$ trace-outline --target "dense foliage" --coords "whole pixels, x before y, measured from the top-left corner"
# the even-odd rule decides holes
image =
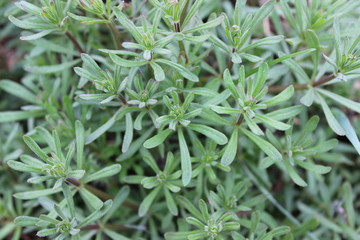
[[[19,1],[1,0],[0,5],[0,182],[0,239],[93,239],[169,239],[236,239],[264,240],[279,239],[360,239],[359,197],[360,193],[360,143],[357,137],[360,133],[360,1],[356,0],[236,0],[134,0],[130,1],[92,0],[35,0]]]

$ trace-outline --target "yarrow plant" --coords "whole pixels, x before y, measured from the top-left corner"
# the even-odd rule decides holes
[[[118,0],[5,0],[0,3],[0,239],[116,240],[139,239],[194,240],[199,239],[222,240],[360,239],[359,196],[359,175],[356,170],[360,162],[360,83],[360,2],[356,0],[223,0]]]

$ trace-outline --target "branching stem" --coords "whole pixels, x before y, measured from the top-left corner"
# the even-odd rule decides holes
[[[322,85],[332,80],[336,77],[335,74],[331,74],[326,76],[325,76],[321,79],[318,81],[313,83],[312,86],[315,87]],[[268,92],[271,93],[278,93],[284,90],[285,89],[291,85],[285,85],[283,86],[275,86],[269,87]],[[308,84],[295,84],[293,85],[295,90],[304,90],[308,88]]]

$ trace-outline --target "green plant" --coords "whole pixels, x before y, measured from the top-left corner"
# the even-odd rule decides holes
[[[36,239],[42,237],[49,239],[169,239],[256,239],[260,240],[283,239],[360,239],[360,220],[357,216],[360,176],[354,171],[360,164],[359,120],[360,32],[359,28],[360,2],[356,0],[270,0],[266,1],[172,0],[128,1],[74,0],[43,0],[13,1],[5,0],[0,3],[0,182],[0,239]]]

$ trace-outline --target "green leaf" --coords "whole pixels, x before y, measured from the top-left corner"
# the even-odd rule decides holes
[[[127,152],[131,144],[133,137],[133,121],[130,113],[128,113],[125,115],[126,121],[126,127],[124,137],[123,139],[122,150],[123,153]]]
[[[65,198],[67,202],[67,205],[69,209],[71,216],[71,217],[75,217],[75,210],[74,199],[70,189],[66,183],[64,181],[62,184],[62,190]]]
[[[255,119],[259,120],[259,121],[264,123],[275,128],[276,129],[283,131],[284,131],[290,128],[291,126],[287,124],[281,122],[268,117],[264,115],[259,114],[255,114]]]
[[[324,166],[318,165],[313,164],[307,161],[295,160],[296,163],[303,168],[307,170],[311,171],[315,173],[321,174],[325,174],[331,171],[331,167]]]
[[[31,151],[35,153],[38,157],[47,162],[48,160],[48,156],[38,145],[30,136],[25,135],[24,137],[23,135],[23,139],[26,144],[31,150]]]
[[[223,78],[225,82],[225,86],[229,89],[235,99],[240,98],[240,96],[238,92],[238,90],[235,85],[231,77],[230,71],[227,69],[224,71]]]
[[[40,237],[44,237],[52,235],[56,233],[57,233],[57,229],[56,228],[52,228],[50,229],[45,229],[38,231],[36,235]]]
[[[80,16],[73,14],[69,12],[68,11],[68,15],[72,18],[76,20],[81,22],[83,24],[90,25],[92,24],[107,23],[109,22],[109,20],[93,18],[89,17]]]
[[[184,137],[183,133],[182,128],[178,128],[178,135],[180,150],[181,163],[182,177],[182,182],[184,186],[188,185],[190,182],[192,173],[192,169],[191,160],[187,144]]]
[[[296,79],[301,83],[310,83],[311,81],[309,77],[305,71],[300,65],[300,64],[295,61],[296,60],[290,59],[288,59],[283,61],[283,64],[290,68],[296,76]],[[279,53],[280,58],[281,57],[283,57],[286,55],[283,53]]]
[[[314,77],[317,71],[318,71],[318,67],[320,58],[320,43],[315,31],[311,30],[312,29],[307,29],[304,34],[305,35],[305,39],[308,47],[316,49],[316,51],[311,54],[313,65],[314,63],[313,71],[313,75]]]
[[[242,113],[242,110],[238,109],[231,108],[229,107],[225,107],[215,106],[211,105],[210,108],[215,112],[219,114],[238,114]]]
[[[360,142],[356,133],[348,118],[347,118],[345,114],[338,110],[335,113],[340,125],[344,130],[345,131],[345,135],[349,140],[353,146],[354,146],[360,156]]]
[[[282,156],[278,150],[271,144],[265,140],[249,131],[245,129],[241,129],[241,131],[255,143],[262,151],[272,159],[275,160],[282,160]]]
[[[355,199],[353,195],[354,195],[353,192],[351,185],[349,182],[345,182],[343,185],[341,190],[343,199],[345,200],[345,210],[347,214],[347,220],[351,228],[353,228],[355,227],[356,217],[356,212],[353,204]]]
[[[70,61],[66,61],[63,63],[54,65],[42,66],[25,66],[24,69],[29,72],[32,73],[43,74],[47,74],[60,72],[70,68],[79,63],[81,61],[78,59],[76,60]]]
[[[222,133],[210,127],[203,125],[199,124],[195,124],[191,123],[193,124],[188,125],[188,129],[189,128],[202,134],[206,136],[216,142],[217,144],[222,145],[226,144],[228,141],[227,137]]]
[[[283,40],[284,38],[284,36],[278,35],[279,36],[274,36],[266,37],[257,41],[256,41],[244,48],[239,51],[241,52],[245,52],[251,49],[259,46],[268,45],[272,45],[277,43]]]
[[[333,24],[334,41],[334,45],[336,56],[336,62],[337,66],[340,66],[341,62],[341,56],[342,58],[341,49],[341,35],[340,30],[339,21],[337,17],[335,17]]]
[[[104,231],[104,233],[112,239],[115,240],[130,240],[130,239],[114,231],[107,229],[102,230]]]
[[[44,111],[2,111],[4,112],[0,112],[0,123],[12,122],[29,119],[32,118],[41,117],[45,115],[47,113]]]
[[[326,96],[332,99],[342,105],[350,109],[351,109],[356,112],[360,113],[360,103],[353,101],[349,99],[333,93],[324,89],[322,89],[318,88],[317,91]]]
[[[111,201],[113,200],[107,200],[102,206],[102,207],[92,213],[87,217],[83,220],[81,221],[77,227],[77,228],[81,228],[86,226],[90,224],[95,222],[107,213],[107,212],[111,207],[113,202]]]
[[[249,94],[254,97],[258,94],[263,87],[265,87],[265,84],[267,77],[269,69],[267,63],[263,62],[259,67],[258,71],[255,78],[254,83],[255,84],[253,89],[252,90]]]
[[[1,80],[0,83],[0,89],[2,89],[10,94],[11,94],[26,101],[31,103],[38,104],[39,102],[35,95],[24,87],[14,81],[8,80]]]
[[[129,20],[125,14],[117,7],[113,9],[115,10],[114,11],[115,15],[117,18],[119,22],[125,29],[129,31],[131,35],[135,38],[138,43],[142,43],[142,36],[141,34],[133,22]]]
[[[186,15],[185,18],[181,24],[181,27],[184,28],[185,28],[188,23],[189,23],[193,16],[197,13],[200,8],[201,5],[203,4],[204,0],[196,0],[191,6],[190,10],[189,11]]]
[[[53,29],[51,30],[44,30],[35,34],[27,35],[25,36],[21,36],[20,39],[26,41],[36,40],[41,38],[45,36],[50,34],[51,33],[57,31]]]
[[[77,167],[78,169],[82,169],[83,163],[83,154],[85,137],[84,134],[84,128],[82,124],[78,119],[75,123],[75,127],[76,143],[76,147]]]
[[[150,149],[148,148],[153,148],[158,146],[163,143],[168,136],[173,132],[171,129],[167,129],[160,132],[156,135],[145,141],[143,145],[144,147]]]
[[[193,73],[188,69],[181,65],[171,61],[164,59],[156,59],[155,61],[159,63],[161,63],[173,68],[174,69],[180,74],[187,79],[194,82],[198,82],[199,80],[199,78]]]
[[[289,175],[294,182],[296,184],[300,186],[305,187],[307,186],[307,184],[298,174],[294,168],[289,162],[288,159],[284,159],[284,161],[283,161]]]
[[[139,207],[138,214],[141,217],[145,216],[145,215],[148,211],[151,205],[155,199],[159,192],[161,188],[161,186],[158,186],[158,187],[151,191],[145,198],[142,202]]]
[[[200,25],[187,30],[183,31],[184,34],[192,33],[194,32],[206,30],[210,28],[213,28],[219,25],[223,22],[224,17],[222,16],[220,16],[215,19],[211,20],[206,23]]]
[[[43,172],[42,169],[27,165],[23,163],[17,161],[11,160],[7,162],[8,166],[13,169],[17,171],[26,172],[41,173]]]
[[[55,29],[52,25],[44,23],[37,23],[33,21],[21,20],[18,19],[13,16],[9,16],[9,19],[12,23],[20,28],[27,29],[48,30],[52,29],[55,30]]]
[[[336,134],[341,136],[345,135],[345,131],[344,130],[334,116],[329,107],[323,98],[319,95],[318,96],[319,100],[325,115],[327,121],[330,127]]]
[[[260,103],[265,104],[269,107],[271,107],[279,104],[280,103],[284,102],[288,100],[293,96],[294,92],[294,88],[292,85],[288,87],[280,93],[274,97],[268,100],[262,102]]]
[[[82,198],[86,204],[90,209],[91,211],[95,211],[101,209],[103,206],[104,205],[102,201],[96,196],[92,193],[86,189],[84,188],[80,188],[79,191]]]
[[[113,200],[113,203],[111,207],[104,217],[102,218],[102,222],[105,223],[111,218],[121,205],[127,198],[129,196],[130,190],[129,186],[125,186],[121,188],[116,195]]]
[[[119,164],[113,164],[113,165],[103,168],[100,170],[91,174],[87,177],[86,177],[85,181],[86,183],[89,182],[104,178],[107,178],[116,174],[120,172],[121,168],[121,165]]]
[[[293,58],[297,56],[309,53],[314,51],[317,49],[307,49],[302,51],[294,53],[293,53],[286,55],[281,54],[281,56],[278,56],[280,57],[269,62],[268,61],[268,65],[269,67],[281,62],[282,62],[288,59]],[[251,70],[247,72],[246,77],[248,77],[256,73],[257,72],[259,67],[256,68]]]
[[[300,105],[295,105],[297,106],[294,106],[273,111],[267,114],[265,114],[266,116],[279,121],[291,118],[299,114],[304,108],[304,107]]]
[[[137,61],[126,60],[115,55],[116,54],[110,53],[109,54],[109,55],[112,61],[116,64],[120,66],[130,68],[135,67],[139,67],[147,64],[148,62],[147,60],[143,60]]]
[[[167,188],[164,188],[165,197],[167,206],[172,215],[177,216],[178,214],[178,209],[174,199],[172,195]]]
[[[50,188],[52,189],[45,189],[32,191],[28,191],[14,194],[13,196],[16,198],[26,200],[33,199],[37,199],[40,197],[41,197],[57,193],[61,191],[61,188],[54,189]]]
[[[163,70],[160,65],[159,65],[156,63],[152,61],[151,60],[150,64],[153,70],[155,79],[157,81],[161,81],[165,80],[165,74]]]
[[[15,218],[14,223],[18,226],[35,226],[40,219],[35,217],[23,216],[19,216]]]
[[[86,146],[87,145],[91,143],[101,136],[103,134],[109,129],[112,127],[116,120],[116,118],[119,114],[121,109],[119,109],[108,121],[98,128],[96,130],[86,137],[85,142]]]
[[[306,106],[309,107],[313,104],[315,97],[315,92],[314,88],[310,88],[306,93],[300,100],[301,103]]]
[[[231,136],[229,141],[226,147],[225,146],[225,151],[221,159],[221,164],[225,166],[227,166],[231,164],[234,160],[237,152],[238,142],[238,129],[234,129]]]

